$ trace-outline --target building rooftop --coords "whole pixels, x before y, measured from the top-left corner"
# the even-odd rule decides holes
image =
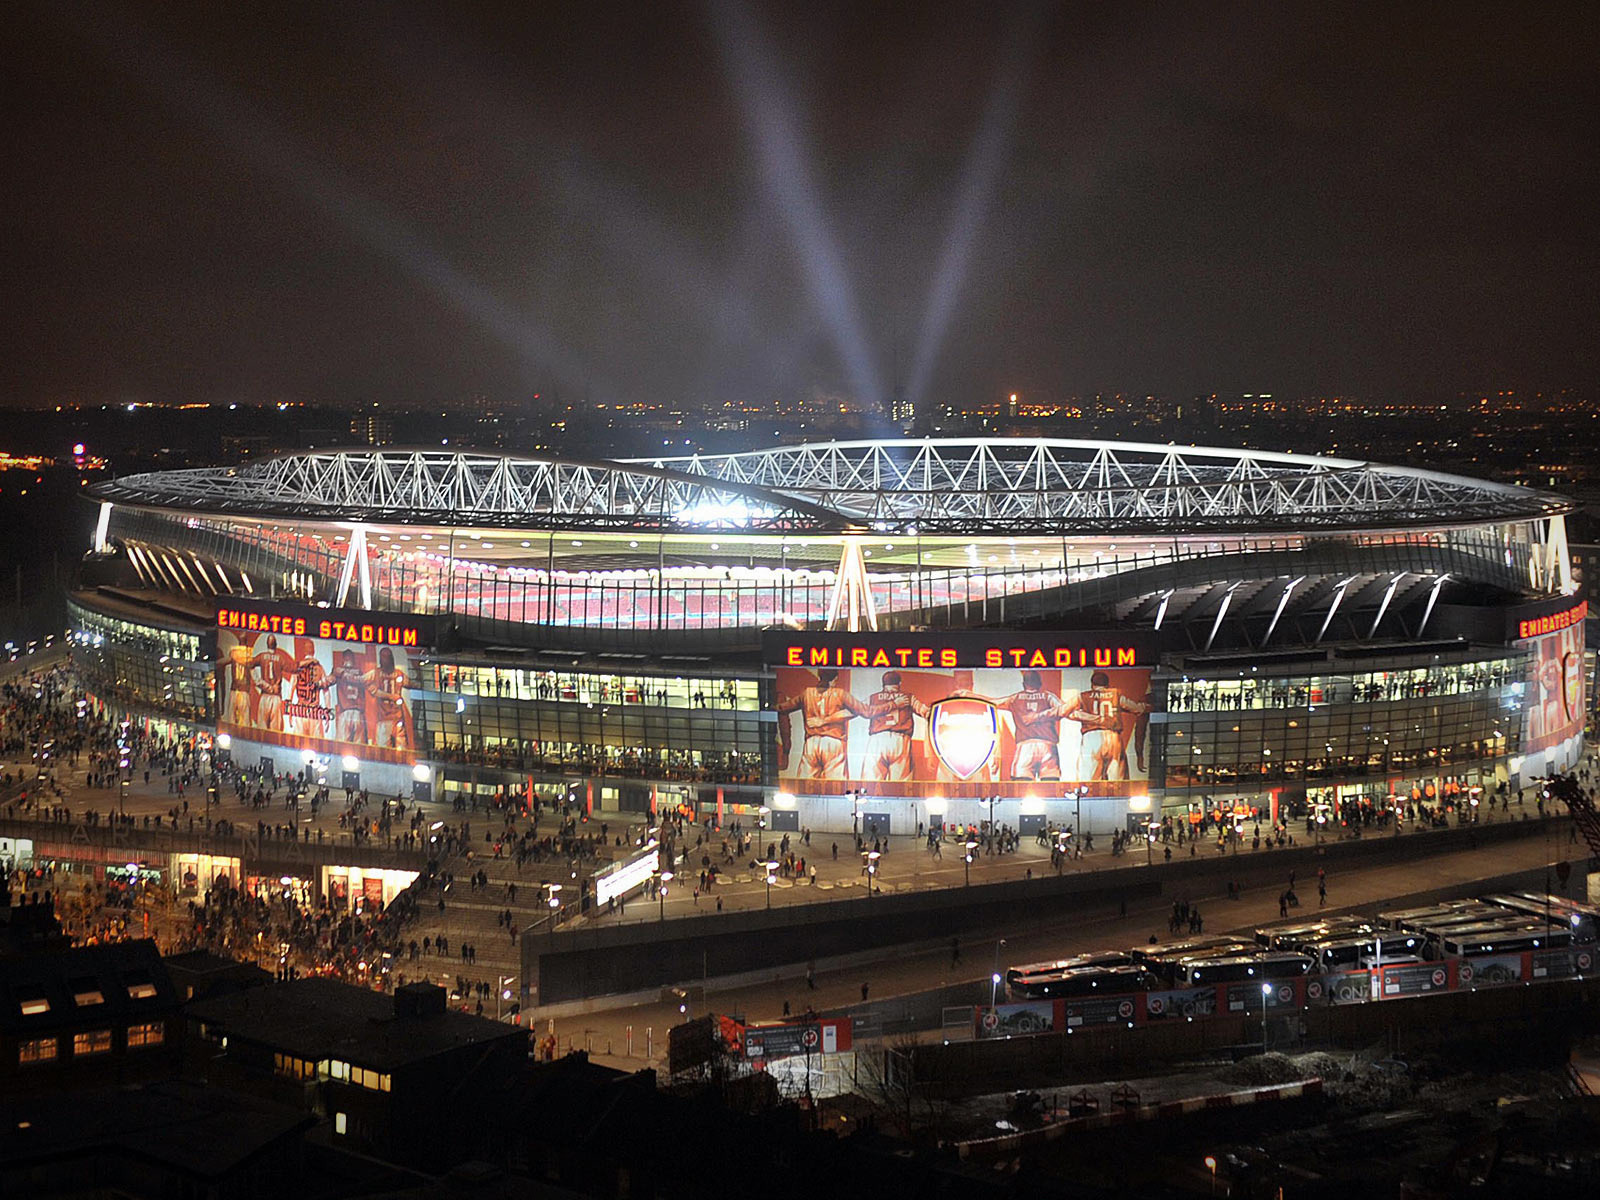
[[[68,1028],[125,1023],[148,1014],[166,1014],[178,1005],[173,985],[153,941],[142,939],[109,944],[38,952],[0,960],[0,1029],[19,1035],[50,1032]]]
[[[467,1046],[484,1045],[503,1039],[527,1038],[525,1029],[442,1008],[431,1011],[405,1003],[407,988],[397,998],[330,979],[308,978],[196,1001],[187,1008],[191,1017],[214,1030],[308,1060],[337,1059],[386,1073]]]
[[[12,1167],[29,1162],[45,1163],[97,1153],[122,1155],[156,1163],[193,1177],[214,1178],[227,1174],[276,1143],[315,1124],[315,1116],[235,1092],[186,1081],[167,1081],[136,1088],[122,1087],[46,1093],[11,1101],[0,1107],[0,1161]]]

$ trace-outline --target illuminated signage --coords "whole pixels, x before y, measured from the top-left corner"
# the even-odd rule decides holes
[[[1519,620],[1518,625],[1517,640],[1529,639],[1564,630],[1583,622],[1587,615],[1587,599],[1563,610],[1542,616]]]
[[[770,632],[763,646],[773,673],[772,703],[777,724],[778,786],[795,795],[826,795],[863,787],[875,795],[938,800],[978,796],[1026,799],[1063,791],[1069,784],[1089,795],[1124,795],[1148,791],[1147,723],[1152,705],[1149,672],[1158,660],[1156,639],[1124,631],[1059,631],[1032,633],[969,630],[947,633],[870,634]]]
[[[310,753],[410,765],[423,741],[420,709],[414,703],[416,659],[432,641],[433,624],[426,618],[392,618],[384,614],[228,598],[216,610],[216,687],[218,732],[233,738]]]
[[[314,637],[347,643],[412,647],[421,645],[420,632],[415,626],[360,620],[317,618],[223,607],[217,613],[217,628],[277,634]]]
[[[765,648],[768,663],[781,667],[944,670],[963,669],[1036,669],[1129,668],[1153,666],[1154,645],[1147,640],[1114,633],[1099,638],[1078,634],[1021,636],[963,633],[941,636],[915,634],[895,637],[871,634],[768,635]]]
[[[605,904],[648,882],[659,871],[660,857],[659,848],[653,846],[647,851],[632,859],[616,864],[596,874],[595,879],[596,903]]]

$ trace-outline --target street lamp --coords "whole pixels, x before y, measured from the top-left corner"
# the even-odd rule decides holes
[[[866,852],[868,885],[868,894],[869,900],[873,892],[873,881],[877,871],[880,852],[876,851]]]
[[[1268,1045],[1268,1000],[1273,991],[1273,984],[1269,982],[1264,982],[1261,986],[1263,1001],[1263,1053],[1267,1053]]]
[[[1006,939],[1002,938],[997,940],[995,948],[994,963],[991,980],[992,984],[991,991],[991,1010],[995,1007],[997,1000],[997,991],[1002,976],[999,970],[999,961],[1000,949],[1007,944]]]
[[[974,859],[974,852],[978,843],[970,838],[965,843],[964,865],[965,877],[965,885],[970,887],[970,867]]]
[[[1153,846],[1156,840],[1157,832],[1157,824],[1153,818],[1146,822],[1147,866],[1153,865]]]
[[[503,975],[498,978],[496,998],[496,1021],[502,1020],[502,1002],[510,1000],[512,995],[509,985],[517,980],[517,975]]]
[[[766,898],[766,907],[770,910],[771,887],[775,880],[775,873],[780,865],[777,861],[768,861],[761,864],[765,870]]]
[[[659,876],[660,920],[664,922],[664,906],[665,898],[668,892],[668,884],[674,876],[671,871],[662,871]]]

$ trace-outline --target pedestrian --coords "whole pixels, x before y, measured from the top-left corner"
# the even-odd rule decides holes
[[[721,895],[718,895],[716,899],[716,910],[719,914],[723,909],[723,899]]]
[[[815,990],[815,973],[814,964],[808,963],[806,974],[806,981],[808,990]]]
[[[788,1019],[791,1015],[791,1002],[786,998],[783,1002],[782,1010],[782,1014],[785,1019]]]
[[[959,937],[953,937],[951,941],[951,963],[952,967],[960,963],[960,948]]]
[[[1325,880],[1319,879],[1318,887],[1319,899],[1319,907],[1325,906],[1326,900],[1326,887]]]
[[[863,982],[860,990],[861,1000],[864,1004],[868,1000],[869,988],[868,983]]]

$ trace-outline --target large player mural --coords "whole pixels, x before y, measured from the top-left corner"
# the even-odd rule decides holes
[[[412,654],[418,649],[416,636],[403,637],[401,629],[323,619],[311,620],[243,613],[244,620],[230,627],[227,609],[219,614],[217,665],[218,732],[260,743],[401,764],[414,763],[419,738],[410,694],[414,689]],[[307,629],[327,636],[309,636]]]
[[[777,648],[776,687],[780,787],[801,793],[836,792],[855,784],[869,785],[875,795],[1033,797],[1084,785],[1090,795],[1128,794],[1146,787],[1150,674],[1135,650],[1050,642],[982,641],[968,638],[871,640],[863,666],[858,647],[831,642],[825,655],[788,643]]]

